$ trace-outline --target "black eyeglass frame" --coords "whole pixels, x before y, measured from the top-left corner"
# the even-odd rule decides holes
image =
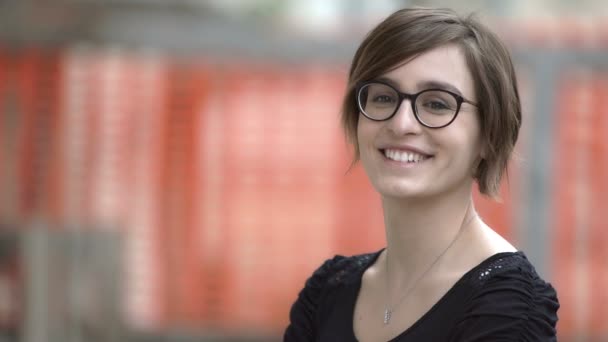
[[[439,88],[426,89],[414,94],[403,93],[398,90],[392,85],[386,82],[376,80],[361,82],[356,88],[356,99],[357,105],[361,113],[367,118],[373,121],[386,121],[391,119],[398,111],[405,98],[411,101],[410,102],[414,116],[419,123],[425,127],[435,129],[446,127],[452,123],[459,114],[462,103],[466,103],[477,107],[479,106],[475,103],[454,92]],[[430,91],[440,91],[451,95],[456,99],[457,105],[455,113],[449,122],[440,126],[430,126],[422,121],[418,115],[415,103],[417,98],[422,94]],[[370,84],[381,84],[387,86],[395,91],[399,99],[398,103],[392,114],[383,119],[376,119],[369,116],[365,111],[360,103],[361,91]]]

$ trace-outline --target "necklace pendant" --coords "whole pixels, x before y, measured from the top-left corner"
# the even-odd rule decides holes
[[[383,321],[385,325],[389,324],[391,319],[392,311],[390,309],[386,308],[384,314],[384,321]]]

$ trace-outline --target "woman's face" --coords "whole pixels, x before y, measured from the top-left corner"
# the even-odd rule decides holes
[[[473,169],[480,157],[480,126],[476,107],[470,104],[463,103],[455,120],[448,126],[436,129],[428,128],[420,124],[416,119],[409,99],[405,99],[394,116],[387,121],[372,121],[360,114],[357,131],[361,162],[372,184],[381,195],[388,197],[406,198],[435,196],[471,187],[473,180]],[[473,80],[460,47],[450,44],[433,49],[380,76],[392,84],[401,92],[413,94],[429,88],[429,84],[440,84],[447,90],[458,92],[466,99],[477,103]]]

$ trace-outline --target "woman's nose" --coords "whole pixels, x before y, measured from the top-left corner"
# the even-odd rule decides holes
[[[395,114],[388,122],[388,128],[396,135],[416,134],[421,132],[422,126],[418,121],[415,116],[414,110],[410,99],[404,99],[399,106],[398,110]]]

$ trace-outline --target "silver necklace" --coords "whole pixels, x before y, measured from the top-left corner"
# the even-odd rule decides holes
[[[389,324],[393,313],[417,285],[418,283],[433,267],[452,246],[464,230],[464,229],[477,215],[475,212],[465,223],[466,214],[464,218],[463,216],[463,221],[457,233],[450,243],[435,259],[431,264],[412,284],[394,306],[389,306],[389,301],[388,299],[385,308],[383,321],[385,325]],[[389,295],[389,280],[390,274],[388,264],[388,257],[386,258],[387,278],[386,284],[387,290],[387,298]]]

